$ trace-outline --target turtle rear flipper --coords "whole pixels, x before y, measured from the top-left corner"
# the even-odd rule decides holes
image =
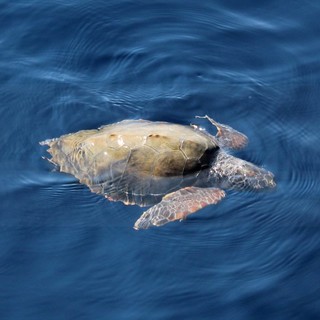
[[[218,132],[217,131],[216,137],[221,146],[233,149],[241,149],[247,145],[248,141],[248,140],[247,136],[234,129],[231,127],[217,122],[208,116],[206,115],[204,116],[196,116],[196,118],[203,118],[207,119],[216,127]]]
[[[146,229],[152,226],[160,226],[175,220],[183,220],[190,214],[195,212],[208,205],[218,203],[225,195],[225,191],[215,188],[209,188],[187,187],[171,193],[163,197],[162,201],[144,212],[140,218],[136,222],[133,229]]]

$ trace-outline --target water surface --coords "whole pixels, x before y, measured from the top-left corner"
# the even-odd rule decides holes
[[[1,150],[0,159],[0,284],[0,319],[308,319],[317,319],[320,313],[319,163],[320,77],[319,4],[316,0],[291,2],[265,1],[258,4],[252,1],[203,1],[198,4],[191,1],[43,1],[2,1],[0,5]],[[227,196],[219,205],[208,207],[182,222],[138,232],[131,228],[144,209],[110,202],[92,193],[70,176],[53,171],[53,167],[40,158],[46,154],[38,142],[45,139],[126,119],[162,120],[184,124],[195,122],[194,115],[208,115],[245,133],[250,141],[248,147],[235,155],[273,171],[277,180],[277,190],[263,193],[227,192]],[[210,131],[210,124],[202,121],[201,125]]]

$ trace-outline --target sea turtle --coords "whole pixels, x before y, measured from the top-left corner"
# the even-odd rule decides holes
[[[235,157],[227,153],[226,149],[239,149],[247,145],[247,137],[241,133],[228,126],[219,123],[206,116],[201,118],[207,118],[217,129],[217,133],[214,137],[199,127],[194,125],[188,126],[165,122],[156,122],[144,120],[126,120],[91,130],[86,130],[64,135],[58,138],[50,139],[40,142],[40,144],[49,146],[48,152],[53,156],[48,160],[59,167],[60,171],[72,174],[95,193],[100,194],[113,201],[121,201],[126,204],[136,204],[140,206],[153,206],[143,213],[134,225],[134,229],[145,229],[151,226],[160,226],[172,221],[184,219],[190,214],[210,204],[216,204],[226,195],[222,189],[230,188],[241,189],[247,188],[252,189],[270,188],[275,186],[274,177],[272,173],[251,163]]]

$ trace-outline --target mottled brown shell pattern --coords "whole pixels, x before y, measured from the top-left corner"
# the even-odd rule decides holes
[[[105,126],[95,130],[88,130],[62,136],[56,139],[46,140],[42,144],[50,145],[48,151],[53,157],[49,160],[59,166],[60,171],[73,174],[82,183],[87,185],[94,192],[105,195],[109,200],[119,200],[129,204],[148,205],[159,201],[163,195],[185,186],[194,184],[200,171],[210,166],[214,154],[218,148],[215,138],[191,127],[163,122],[152,122],[144,120],[126,120],[121,122]]]

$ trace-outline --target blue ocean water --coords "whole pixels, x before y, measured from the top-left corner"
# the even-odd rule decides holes
[[[168,1],[90,0],[4,1],[0,2],[0,117],[1,121],[0,188],[0,319],[318,319],[320,312],[320,204],[319,200],[320,46],[319,1],[311,0],[284,2],[276,1]],[[210,206],[191,216],[185,221],[137,232],[131,227],[144,209],[107,200],[92,193],[72,177],[55,171],[41,157],[46,155],[39,141],[84,129],[90,129],[125,119],[161,120],[185,124],[196,121],[194,115],[208,115],[245,133],[251,140],[247,148],[236,153],[240,157],[270,170],[276,175],[277,187],[273,192],[258,193],[227,191],[227,196],[218,206]],[[201,122],[208,131],[213,130],[208,123]]]

